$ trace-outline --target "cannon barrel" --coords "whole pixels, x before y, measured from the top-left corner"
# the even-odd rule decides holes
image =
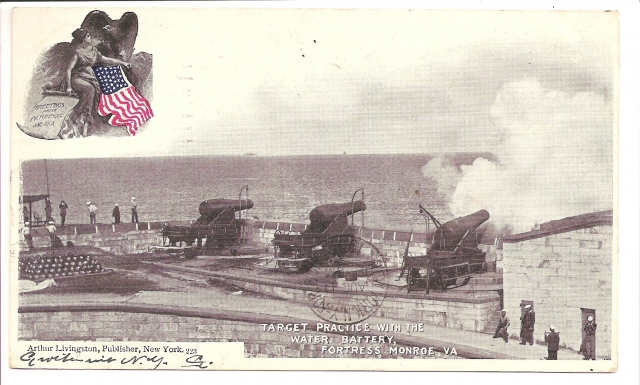
[[[206,217],[216,216],[226,210],[234,212],[241,211],[247,209],[251,209],[254,205],[251,200],[225,199],[212,199],[201,202],[199,208],[199,212],[201,216]]]
[[[326,224],[331,222],[341,215],[346,217],[355,213],[365,210],[366,206],[362,200],[340,204],[329,204],[317,206],[310,212],[309,217],[312,224],[317,223],[324,223]]]
[[[480,210],[474,213],[448,221],[439,227],[434,234],[434,245],[436,246],[445,245],[444,250],[453,250],[469,230],[473,230],[489,219],[489,213],[485,210]],[[442,239],[444,239],[445,243],[441,243]]]
[[[211,199],[201,202],[199,207],[200,217],[195,224],[201,225],[204,224],[209,224],[216,219],[216,223],[232,221],[234,218],[234,213],[243,210],[253,208],[253,202],[250,200],[224,199]]]

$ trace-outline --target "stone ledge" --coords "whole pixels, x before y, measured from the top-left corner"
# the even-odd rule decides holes
[[[349,335],[364,336],[368,333],[353,331],[347,332],[317,331],[317,324],[322,322],[308,320],[299,318],[234,311],[216,311],[208,309],[176,307],[176,306],[117,303],[96,304],[78,303],[66,303],[64,304],[51,304],[25,305],[18,308],[18,313],[23,314],[62,312],[116,312],[152,314],[211,319],[259,324],[270,323],[274,324],[283,323],[307,323],[310,331],[334,335]],[[401,346],[430,347],[436,347],[449,346],[452,342],[388,332],[386,334],[393,336],[397,344]],[[520,359],[522,358],[504,354],[498,353],[475,347],[456,343],[456,349],[459,356],[467,358],[486,359]],[[437,352],[443,348],[436,348]]]

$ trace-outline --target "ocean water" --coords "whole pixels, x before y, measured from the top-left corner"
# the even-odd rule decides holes
[[[236,199],[243,185],[249,185],[249,198],[254,201],[254,208],[247,211],[245,217],[263,220],[277,220],[308,223],[308,213],[319,204],[350,202],[355,191],[363,187],[366,206],[364,225],[369,228],[423,231],[425,227],[424,219],[418,213],[418,203],[422,204],[442,221],[452,218],[447,206],[449,197],[438,195],[435,181],[423,176],[421,169],[433,156],[428,154],[414,155],[358,155],[267,157],[248,156],[226,157],[174,157],[48,160],[39,160],[25,162],[21,165],[23,194],[41,194],[47,192],[47,178],[54,208],[54,216],[59,223],[58,205],[63,198],[68,204],[67,223],[88,223],[89,219],[86,201],[93,201],[98,207],[97,219],[99,223],[112,223],[111,212],[115,203],[119,204],[123,221],[130,221],[131,197],[136,196],[140,221],[194,220],[198,218],[198,205],[205,199],[221,198]],[[457,164],[469,164],[476,158],[475,154],[455,154]],[[34,211],[44,215],[44,202],[34,204]],[[355,214],[355,223],[360,225],[361,215]]]

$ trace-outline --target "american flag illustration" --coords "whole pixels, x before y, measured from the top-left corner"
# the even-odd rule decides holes
[[[94,66],[93,70],[100,84],[102,92],[99,102],[98,109],[98,113],[102,116],[106,116],[112,114],[108,121],[112,126],[126,126],[131,135],[135,135],[138,128],[145,122],[154,116],[149,102],[143,97],[136,92],[135,88],[127,79],[120,66]]]

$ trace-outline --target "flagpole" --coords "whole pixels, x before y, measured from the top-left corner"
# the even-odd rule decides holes
[[[48,172],[47,161],[46,159],[44,160],[45,166],[45,173],[46,179],[47,193],[47,197],[49,194],[49,187]]]

